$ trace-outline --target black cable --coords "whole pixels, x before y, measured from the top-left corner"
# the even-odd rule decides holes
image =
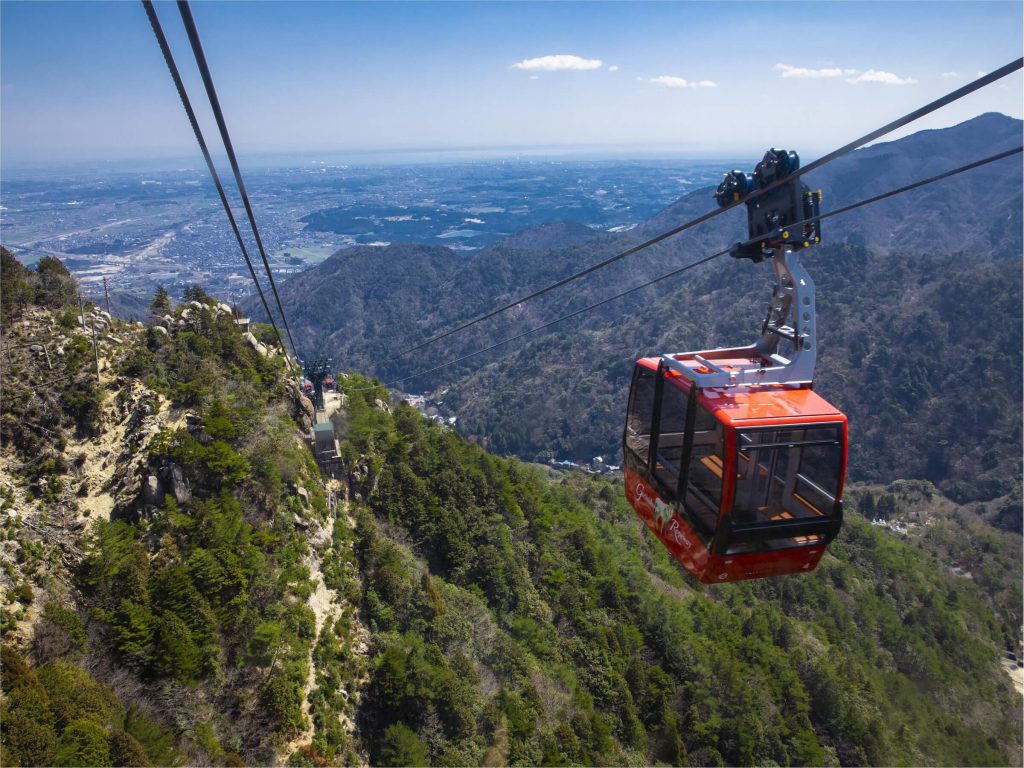
[[[839,208],[814,218],[798,222],[794,226],[798,226],[832,217],[855,209],[944,179],[1010,156],[1024,152],[1024,145],[993,155],[983,159],[919,181]]]
[[[912,112],[833,151],[791,174],[749,194],[746,198],[709,212],[547,286],[520,298],[445,332],[437,335],[394,355],[388,361],[402,357],[495,316],[523,303],[534,299],[682,232],[692,228],[760,196],[788,181],[810,172],[884,135],[904,126],[1020,69],[1024,64],[1024,58],[1020,58]]]
[[[733,248],[727,248],[602,300],[479,350],[472,352],[440,365],[392,381],[390,386],[423,376],[533,334],[559,323],[585,313],[623,297],[680,274],[730,253]],[[1024,152],[1023,145],[910,184],[880,194],[788,226],[793,228],[832,217],[965,172],[1010,156]],[[742,246],[763,242],[764,236],[748,240],[737,245]],[[347,392],[369,391],[376,386],[343,390]]]
[[[270,267],[233,147],[208,65],[202,47],[194,20],[187,0],[178,0],[178,6],[218,126],[252,230],[265,269],[294,355],[298,354]]]
[[[286,350],[284,342],[270,309],[238,227],[219,177],[177,67],[151,0],[142,0],[142,2],[186,113],[216,188],[232,229],[258,292],[260,299],[273,327],[282,350]],[[288,357],[286,352],[285,357],[287,363]]]

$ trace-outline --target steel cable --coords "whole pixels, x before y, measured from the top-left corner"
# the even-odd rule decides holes
[[[267,257],[237,160],[219,101],[191,11],[187,0],[178,0],[178,7],[220,132],[258,249],[270,283],[277,307],[279,311],[294,355],[298,354],[287,319]]]
[[[177,67],[151,0],[141,0],[186,113],[216,188],[234,234],[244,258],[250,274],[256,286],[260,299],[272,325],[282,350],[286,350],[284,342],[270,309],[238,227],[206,142],[198,122]],[[284,359],[288,360],[287,353]]]

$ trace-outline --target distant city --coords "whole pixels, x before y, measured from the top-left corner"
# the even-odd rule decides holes
[[[458,252],[473,252],[523,229],[558,220],[571,220],[601,231],[627,231],[694,188],[718,182],[724,164],[720,161],[628,161],[513,159],[440,164],[348,166],[308,160],[301,166],[256,169],[246,173],[246,183],[275,276],[282,278],[319,263],[338,250],[354,246],[381,246],[398,241],[444,245]],[[5,178],[0,196],[1,241],[28,265],[49,254],[61,258],[79,279],[87,296],[102,296],[104,277],[112,294],[148,295],[158,283],[179,297],[186,286],[198,283],[222,298],[241,298],[254,288],[208,173],[200,167],[144,172],[21,175]],[[235,214],[253,258],[258,260],[240,201],[235,200]]]

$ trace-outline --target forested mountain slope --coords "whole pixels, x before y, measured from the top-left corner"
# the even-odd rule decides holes
[[[1012,158],[823,223],[825,244],[808,252],[804,259],[817,283],[821,347],[818,388],[851,415],[851,474],[855,480],[887,482],[903,477],[927,478],[960,502],[1000,500],[1019,489],[1021,440],[1021,168]],[[283,284],[281,293],[301,346],[330,350],[341,367],[373,372],[389,383],[479,349],[718,250],[744,236],[743,212],[734,211],[546,296],[412,354],[398,356],[405,348],[709,210],[713,204],[710,189],[690,194],[642,226],[626,234],[586,233],[556,225],[519,235],[465,259],[446,249],[412,245],[348,249]],[[757,334],[770,291],[771,268],[724,258],[504,349],[398,385],[408,393],[442,387],[462,431],[497,452],[539,460],[616,455],[632,360],[637,356],[750,342]],[[824,211],[1019,144],[1022,121],[989,113],[949,129],[927,131],[857,151],[809,175],[808,184],[825,189]],[[1000,519],[1019,532],[1020,512]]]
[[[357,518],[357,548],[363,573],[364,618],[378,634],[380,655],[372,668],[364,723],[378,733],[367,742],[376,762],[430,761],[443,764],[685,763],[692,764],[874,764],[1014,761],[1014,755],[991,752],[1002,737],[982,735],[988,721],[1019,732],[1013,695],[989,660],[1002,633],[976,586],[935,563],[928,555],[853,516],[821,569],[809,576],[704,588],[683,574],[638,524],[615,483],[556,474],[492,457],[404,406],[389,415],[371,405],[383,391],[354,396],[349,409],[346,444],[371,460],[363,484],[370,509]],[[1008,696],[1004,714],[991,707]]]
[[[683,573],[626,507],[620,484],[498,458],[388,398],[383,388],[355,375],[344,381],[354,391],[336,421],[343,467],[338,481],[321,480],[301,439],[309,408],[286,378],[279,358],[261,352],[217,302],[196,289],[163,330],[123,323],[90,309],[86,323],[99,322],[101,384],[93,384],[89,338],[70,303],[74,284],[52,264],[37,276],[4,263],[4,321],[3,480],[3,719],[3,765],[341,764],[434,765],[546,764],[1020,765],[1020,701],[998,663],[1020,617],[1004,615],[1006,581],[963,578],[963,550],[900,537],[851,513],[843,533],[814,574],[705,588]],[[980,521],[971,520],[990,553],[1019,569],[1019,551]],[[904,498],[892,488],[870,496],[871,513],[896,517]],[[48,353],[66,375],[43,388]]]

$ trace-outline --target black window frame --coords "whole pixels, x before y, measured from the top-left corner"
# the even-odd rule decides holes
[[[653,369],[637,364],[634,368],[630,386],[630,393],[623,433],[623,443],[624,465],[637,472],[645,473],[652,453],[655,421],[654,415],[658,412],[658,374],[661,368]],[[655,388],[651,410],[651,419],[647,436],[647,458],[642,457],[630,444],[629,431],[636,397],[638,393],[638,382],[641,376],[647,374],[652,377]]]
[[[641,474],[662,498],[668,500],[677,512],[706,546],[710,546],[716,535],[725,494],[725,476],[720,477],[716,502],[711,499],[699,488],[689,482],[689,478],[697,420],[699,415],[708,429],[702,429],[701,433],[715,431],[718,437],[713,452],[725,466],[725,425],[697,400],[699,391],[694,385],[685,390],[676,384],[660,360],[658,367],[653,369],[638,364],[634,370],[623,436],[624,465]],[[672,472],[676,482],[671,484],[656,470],[662,423],[665,386],[677,387],[686,399],[686,412],[678,473]],[[655,388],[646,461],[629,443],[629,429],[639,378],[646,373],[655,375]],[[688,508],[686,496],[692,492],[698,502],[713,510],[715,523],[712,527],[695,511]]]
[[[808,430],[831,428],[836,430],[836,439],[804,439],[751,445],[747,450],[777,450],[796,446],[839,445],[839,460],[835,495],[831,494],[814,479],[802,478],[832,500],[832,509],[810,518],[796,518],[782,522],[775,521],[735,524],[733,520],[739,495],[740,481],[734,482],[732,506],[723,517],[715,544],[716,552],[723,555],[736,555],[751,552],[777,551],[828,545],[840,531],[843,518],[843,506],[841,498],[842,470],[846,460],[846,425],[840,421],[827,421],[736,428],[735,433],[737,464],[743,449],[743,436],[752,433],[800,429],[806,438]],[[803,457],[801,451],[800,463],[794,470],[799,481]],[[788,546],[778,546],[779,540],[792,539],[793,543]],[[818,536],[816,540],[797,542],[796,538]],[[736,547],[746,547],[737,551]]]

